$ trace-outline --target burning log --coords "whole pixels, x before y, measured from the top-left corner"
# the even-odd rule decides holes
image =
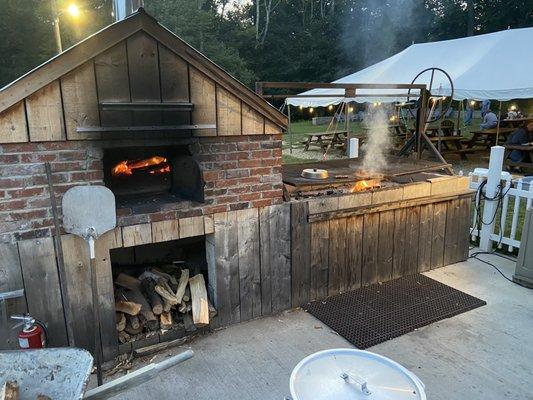
[[[136,315],[140,312],[142,307],[141,304],[132,301],[128,301],[118,300],[115,304],[115,309],[116,311],[131,315]]]
[[[202,274],[198,274],[193,277],[189,279],[189,283],[191,295],[192,307],[192,313],[193,321],[196,326],[205,326],[209,324],[209,314],[207,294],[204,278]]]

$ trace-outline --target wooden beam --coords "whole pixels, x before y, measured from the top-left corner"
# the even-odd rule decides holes
[[[101,110],[108,111],[179,111],[192,111],[194,107],[193,103],[187,102],[117,102],[100,102],[99,106]]]
[[[304,89],[327,88],[352,89],[426,89],[426,84],[391,84],[369,83],[339,83],[317,82],[285,82],[261,81],[260,84],[263,89],[267,88],[290,89]]]
[[[344,218],[350,216],[360,215],[398,209],[434,203],[440,203],[461,198],[467,198],[472,197],[473,193],[469,191],[468,193],[463,193],[448,195],[427,197],[425,198],[415,199],[404,201],[399,201],[381,204],[376,206],[367,206],[350,209],[338,210],[331,211],[309,215],[309,222],[326,221],[335,218]]]

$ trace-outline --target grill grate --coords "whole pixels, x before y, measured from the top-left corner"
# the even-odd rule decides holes
[[[397,337],[421,327],[443,319],[451,317],[484,305],[486,302],[420,274],[415,274],[379,284],[375,284],[352,291],[333,296],[321,301],[315,301],[308,304],[305,309],[360,349],[364,349],[393,338]]]

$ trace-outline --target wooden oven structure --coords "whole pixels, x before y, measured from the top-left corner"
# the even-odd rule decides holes
[[[117,203],[118,227],[101,238],[96,245],[102,345],[105,359],[113,358],[119,351],[177,337],[173,332],[156,335],[147,340],[118,346],[111,255],[114,251],[195,238],[205,242],[209,295],[219,313],[210,325],[223,326],[282,311],[352,288],[460,261],[467,257],[470,196],[466,178],[451,176],[429,176],[390,188],[351,194],[283,201],[282,134],[288,121],[284,115],[163,27],[142,10],[102,30],[0,90],[0,293],[24,288],[24,297],[8,300],[7,314],[28,312],[48,325],[51,346],[67,345],[66,318],[73,321],[75,345],[92,350],[93,329],[86,244],[80,238],[54,231],[45,163],[49,163],[58,205],[64,192],[74,185],[108,184],[109,168],[117,167],[117,154],[131,155],[134,162],[158,157],[157,168],[178,172],[185,170],[192,183],[178,176],[179,185],[191,189],[186,193],[174,193],[165,179],[154,183],[138,197],[128,186],[127,197]],[[0,329],[0,348],[16,348],[15,332],[3,323]],[[59,283],[64,284],[71,308],[65,309]],[[57,265],[59,257],[64,259],[66,274],[61,277]],[[57,251],[53,238],[60,236],[64,256]],[[138,164],[125,164],[130,171]]]

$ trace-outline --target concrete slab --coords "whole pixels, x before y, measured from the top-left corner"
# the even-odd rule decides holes
[[[491,267],[475,259],[428,272],[428,276],[487,301],[488,305],[440,322],[368,349],[389,357],[415,372],[426,385],[428,398],[434,400],[466,399],[470,400],[533,399],[533,291],[508,282]],[[153,380],[114,397],[114,399],[145,400],[147,395],[154,399],[251,399],[280,400],[289,395],[288,380],[293,367],[307,355],[323,349],[353,346],[306,312],[298,310],[237,325],[195,340],[189,347],[195,351],[194,358],[163,373]],[[481,257],[497,264],[509,278],[513,274],[514,263],[490,254]],[[155,362],[183,350],[178,348],[158,355]]]

